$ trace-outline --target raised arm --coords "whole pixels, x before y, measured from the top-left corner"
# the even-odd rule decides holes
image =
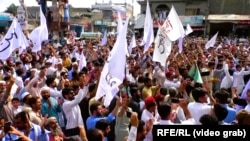
[[[0,108],[3,108],[3,106],[7,100],[10,95],[11,89],[15,81],[16,80],[12,77],[11,77],[8,84],[6,88],[6,90],[3,97],[1,98],[0,103]]]

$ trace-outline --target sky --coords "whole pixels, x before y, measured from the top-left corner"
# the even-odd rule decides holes
[[[95,2],[101,3],[104,2],[106,3],[110,1],[111,0],[69,0],[69,4],[70,4],[74,7],[78,8],[82,7],[87,8],[91,8],[91,5],[95,4]],[[16,5],[20,5],[19,2],[19,0],[0,0],[0,12],[1,12],[5,11],[7,7],[13,3]],[[135,1],[137,0],[116,0],[112,0],[113,3],[125,3],[125,1],[130,4],[132,4],[133,2],[134,1],[134,15],[136,15],[140,13],[140,5]],[[35,0],[24,0],[24,2],[26,5],[27,6],[38,6],[37,1]],[[49,6],[50,6],[49,2],[48,5]],[[80,2],[81,1],[83,2]]]

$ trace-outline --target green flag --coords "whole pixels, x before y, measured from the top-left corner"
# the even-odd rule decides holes
[[[189,71],[188,74],[191,78],[193,78],[195,74],[195,65],[192,65],[192,66]]]
[[[203,82],[199,69],[197,65],[197,63],[195,69],[196,67],[195,72],[193,79],[198,83],[201,83],[202,85]]]

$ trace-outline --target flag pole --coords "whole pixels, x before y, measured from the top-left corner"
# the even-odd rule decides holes
[[[127,64],[126,62],[125,64],[125,68],[124,72],[125,74],[124,78],[125,80],[125,84],[126,84],[127,78],[127,74],[126,76],[127,72]],[[125,85],[127,95],[128,93],[128,86],[126,85]],[[127,55],[126,57],[126,61],[127,63]]]

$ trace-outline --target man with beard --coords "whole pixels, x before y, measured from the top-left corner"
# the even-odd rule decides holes
[[[6,89],[6,82],[2,80],[0,82],[0,91],[5,91]]]
[[[46,82],[45,80],[46,85],[50,88],[50,96],[56,98],[62,97],[61,91],[58,91],[57,89],[56,76],[54,75],[50,75],[46,76]],[[64,87],[64,81],[61,81],[62,90]]]
[[[99,120],[96,124],[95,128],[101,130],[103,133],[104,137],[104,141],[108,141],[108,138],[107,137],[111,129],[110,128],[110,122],[109,121],[105,119],[100,119],[102,120]]]
[[[8,104],[8,98],[9,98],[12,86],[14,84],[15,80],[12,76],[7,84],[5,81],[0,81],[0,116],[4,118],[7,121],[13,121],[14,113],[9,109],[11,109]]]
[[[48,118],[45,124],[45,125],[50,132],[49,135],[49,141],[57,141],[65,139],[64,133],[62,131],[57,121],[58,121],[55,117],[52,117]]]
[[[79,132],[75,132],[79,125],[84,126],[79,105],[78,105],[87,94],[88,92],[88,83],[85,82],[85,74],[81,73],[79,75],[80,79],[79,82],[80,90],[79,90],[77,95],[75,95],[73,88],[69,87],[64,88],[62,92],[63,98],[64,98],[64,102],[62,106],[64,112],[67,120],[66,129],[65,133],[67,133],[66,137],[75,137],[79,138]]]
[[[48,87],[43,87],[41,90],[42,101],[42,105],[41,110],[42,116],[48,115],[48,117],[55,117],[57,121],[59,121],[59,117],[58,113],[62,111],[61,105],[62,103],[62,99],[58,98],[60,99],[57,100],[54,98],[50,96],[50,88]]]

